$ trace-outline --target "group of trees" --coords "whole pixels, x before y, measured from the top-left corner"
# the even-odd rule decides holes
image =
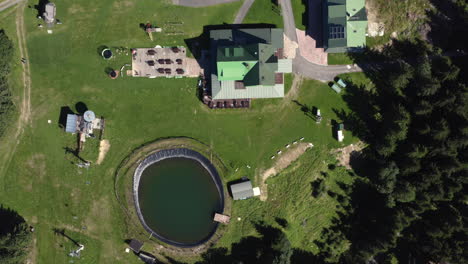
[[[13,54],[13,47],[12,43],[7,36],[3,30],[0,30],[0,138],[8,124],[9,115],[13,106],[12,97],[7,78],[10,72],[10,66]]]
[[[356,60],[373,58],[374,63],[362,63],[367,77],[371,79],[375,87],[371,89],[350,83],[344,98],[352,111],[348,113],[336,111],[345,122],[347,128],[369,144],[354,168],[359,177],[352,186],[343,186],[346,196],[336,197],[342,208],[330,227],[326,228],[317,242],[319,253],[309,259],[309,263],[368,263],[374,261],[378,263],[468,263],[468,232],[466,228],[468,220],[467,192],[468,174],[468,62],[464,50],[468,45],[468,39],[462,37],[468,34],[468,5],[465,0],[447,1],[433,0],[434,10],[429,12],[430,22],[429,42],[417,38],[410,40],[393,40],[392,44],[379,51],[367,50],[362,54],[355,54]]]
[[[31,241],[31,233],[27,224],[23,218],[13,210],[5,208],[0,204],[0,263],[5,264],[18,264],[23,263],[28,253],[28,248]],[[13,45],[11,41],[7,36],[3,30],[0,30],[0,137],[2,136],[10,118],[10,114],[13,107],[12,96],[8,82],[8,76],[10,72],[13,55]]]
[[[453,51],[459,48],[460,43],[453,43],[452,50],[446,41],[440,46],[416,39],[396,42],[380,51],[367,51],[366,55],[381,59],[379,63],[367,65],[366,74],[375,84],[375,88],[371,90],[351,84],[345,97],[354,113],[349,114],[341,113],[348,127],[370,144],[363,154],[365,168],[357,171],[364,180],[358,180],[349,191],[350,204],[334,225],[324,231],[324,240],[330,244],[322,245],[320,254],[324,256],[324,262],[363,263],[373,259],[380,263],[425,263],[432,262],[468,263],[468,232],[466,228],[468,221],[467,191],[468,177],[468,92],[466,74],[467,56]],[[333,258],[333,245],[346,241],[351,245],[345,253]],[[468,5],[459,10],[458,21],[463,22],[466,31],[468,15]],[[460,36],[447,36],[453,40]],[[455,1],[458,6],[462,1]]]
[[[24,261],[29,252],[28,248],[31,242],[31,234],[29,227],[21,216],[14,211],[0,205],[0,263],[5,264],[19,264],[24,263]]]
[[[258,223],[253,223],[259,236],[249,236],[242,238],[239,242],[232,244],[231,249],[223,248],[212,248],[202,254],[202,260],[195,263],[199,264],[212,263],[239,264],[243,263],[274,264],[280,264],[303,263],[296,258],[301,258],[302,253],[308,254],[307,253],[293,249],[287,237],[282,231],[281,229],[260,222]],[[287,226],[286,220],[282,219],[276,219],[279,226]],[[168,257],[169,262],[175,264],[186,264],[183,262],[179,262]]]

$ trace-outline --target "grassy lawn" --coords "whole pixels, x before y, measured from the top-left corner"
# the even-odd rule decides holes
[[[328,64],[331,65],[338,65],[351,64],[355,63],[354,59],[347,54],[348,53],[328,53]],[[385,36],[370,37],[366,37],[366,43],[367,47],[371,49],[389,43],[390,39],[390,35],[388,34],[383,35]]]
[[[331,65],[339,65],[348,64],[352,64],[354,63],[353,59],[349,57],[346,53],[328,53],[328,64]]]
[[[283,19],[281,16],[281,10],[280,6],[275,4],[270,0],[256,0],[252,5],[243,21],[244,24],[251,23],[259,23],[272,24],[279,28],[283,28]]]
[[[241,2],[200,9],[176,7],[161,1],[144,0],[135,2],[106,0],[95,2],[79,0],[70,2],[57,2],[57,15],[64,23],[55,27],[52,35],[37,27],[36,9],[25,9],[28,49],[32,74],[32,123],[27,127],[11,161],[0,176],[0,200],[4,205],[17,210],[35,227],[35,247],[32,251],[38,263],[68,263],[71,259],[67,255],[74,246],[72,242],[53,232],[54,228],[65,229],[67,234],[86,246],[80,259],[74,259],[74,263],[140,263],[133,255],[124,253],[127,226],[113,191],[115,169],[131,151],[142,144],[160,138],[175,136],[183,136],[195,138],[211,146],[227,165],[229,172],[224,180],[229,181],[245,176],[255,181],[257,174],[272,165],[270,156],[291,141],[304,137],[315,146],[290,167],[269,180],[269,199],[265,202],[254,199],[232,203],[232,218],[242,217],[243,221],[232,221],[217,246],[227,247],[245,235],[256,234],[252,222],[261,220],[272,224],[276,216],[285,218],[290,224],[284,229],[294,247],[314,252],[313,240],[320,239],[320,230],[330,224],[330,218],[336,214],[335,202],[326,194],[318,199],[311,197],[310,182],[318,177],[325,177],[329,190],[339,192],[336,182],[351,182],[351,177],[341,169],[327,172],[327,165],[335,162],[329,151],[357,140],[345,131],[345,142],[339,143],[332,136],[331,120],[337,120],[334,110],[348,109],[341,98],[322,82],[305,80],[294,98],[254,100],[252,109],[232,109],[208,110],[196,97],[196,79],[145,79],[124,77],[113,81],[104,73],[107,67],[117,68],[130,61],[130,57],[118,54],[114,60],[104,61],[97,52],[99,46],[150,47],[156,45],[184,45],[184,39],[195,37],[201,34],[204,25],[231,23]],[[110,141],[110,149],[103,163],[87,169],[78,168],[72,155],[65,153],[64,147],[73,145],[75,137],[65,133],[57,125],[61,107],[66,106],[74,109],[77,102],[83,102],[98,115],[106,117],[106,128],[104,138]],[[324,120],[318,125],[301,111],[301,107],[293,99],[306,106],[320,108]],[[166,33],[155,34],[155,41],[151,42],[138,24],[148,22],[161,26]],[[16,40],[14,12],[0,21],[0,25],[12,39]],[[12,77],[14,92],[21,83],[19,58],[18,53]],[[84,146],[90,158],[96,156],[97,140],[89,139]],[[286,76],[287,87],[292,84],[292,76]],[[166,32],[182,32],[182,35],[170,35]],[[10,150],[1,148],[1,155]],[[31,0],[27,4],[37,4]]]
[[[308,0],[291,0],[292,7],[295,20],[296,28],[300,29],[301,30],[305,30],[307,26],[308,22],[308,18],[307,7],[306,7]]]

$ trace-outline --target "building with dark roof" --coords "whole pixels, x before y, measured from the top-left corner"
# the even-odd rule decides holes
[[[142,246],[143,248],[143,243],[138,240],[134,239],[132,239],[129,244],[130,249],[131,249],[136,253],[138,254],[141,250]]]
[[[212,55],[211,72],[211,100],[243,99],[260,98],[280,98],[284,96],[284,82],[283,73],[292,72],[292,61],[283,57],[283,30],[275,28],[255,28],[253,29],[222,29],[210,31],[210,49]]]
[[[351,52],[361,50],[366,44],[367,16],[365,6],[365,0],[323,0],[322,8],[323,16],[323,44],[325,51],[329,53]]]
[[[230,186],[232,195],[234,200],[241,200],[249,198],[254,196],[254,192],[252,186],[252,184],[250,180],[239,183],[235,184],[234,184]]]

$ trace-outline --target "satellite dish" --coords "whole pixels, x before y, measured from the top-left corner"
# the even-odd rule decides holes
[[[84,115],[84,120],[87,122],[92,122],[95,118],[95,113],[92,111],[89,110],[85,112]]]

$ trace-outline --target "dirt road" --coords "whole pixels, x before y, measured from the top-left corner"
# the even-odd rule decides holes
[[[8,140],[4,140],[4,156],[1,158],[0,175],[4,173],[8,167],[19,143],[25,128],[31,121],[31,103],[30,99],[31,93],[31,84],[29,63],[29,59],[26,46],[26,37],[24,23],[24,12],[25,4],[21,3],[17,8],[16,13],[16,25],[18,42],[20,57],[26,59],[26,63],[23,64],[23,70],[22,74],[23,84],[23,89],[19,93],[20,101],[18,106],[19,116],[15,127],[16,129],[13,134]]]

